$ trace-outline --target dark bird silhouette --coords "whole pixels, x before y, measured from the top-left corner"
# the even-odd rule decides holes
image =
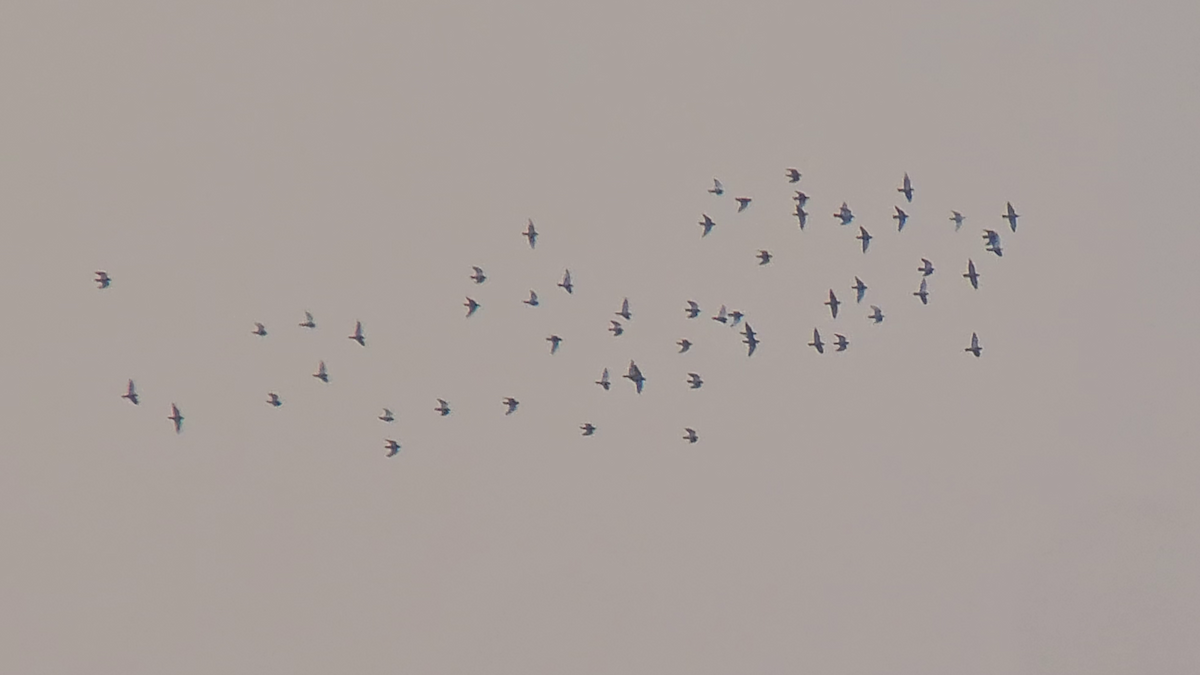
[[[382,408],[382,414],[377,418],[383,421],[389,423],[393,422],[395,418],[392,411],[387,408]]]
[[[439,403],[439,406],[434,409],[434,411],[439,413],[443,417],[448,416],[451,412],[451,408],[445,400],[439,398],[435,400]]]
[[[786,171],[786,175],[788,178],[790,183],[795,183],[799,181],[801,177],[801,173],[794,168],[788,168]]]
[[[707,236],[712,230],[715,226],[715,222],[711,218],[705,214],[703,214],[703,219],[698,223],[703,227],[702,237]]]
[[[737,212],[741,212],[745,210],[750,204],[752,200],[751,198],[742,197],[734,198],[738,203],[738,207]]]
[[[698,374],[694,373],[688,373],[688,380],[689,388],[694,389],[698,389],[702,386],[703,382],[701,378]]]
[[[642,393],[644,383],[646,380],[637,365],[631,360],[627,374],[622,377],[630,379],[635,385],[638,394]]]
[[[676,343],[680,348],[679,353],[683,353],[688,352],[692,345],[690,341],[685,338],[680,340]]]
[[[905,195],[907,202],[911,203],[914,190],[913,189],[908,175],[906,172],[904,175],[902,187],[898,188],[897,191],[902,193]]]
[[[387,438],[385,447],[388,451],[387,457],[392,457],[396,455],[401,448],[400,444],[393,440]]]
[[[173,422],[177,434],[181,433],[182,425],[184,418],[175,403],[171,403],[172,415],[167,418]]]
[[[314,373],[312,376],[326,383],[329,383],[329,378],[325,364],[323,360],[319,361],[319,365],[317,373]]]
[[[914,296],[919,297],[923,304],[928,305],[928,298],[927,283],[926,279],[922,277],[920,286],[918,291],[913,293]]]
[[[1007,204],[1007,211],[1002,217],[1007,220],[1008,220],[1012,231],[1015,232],[1017,228],[1017,220],[1019,216],[1015,211],[1010,201]]]
[[[557,285],[570,294],[573,293],[573,286],[569,269],[564,271],[564,275],[562,281]]]
[[[860,235],[855,238],[861,240],[862,244],[862,251],[865,255],[868,249],[870,241],[872,238],[870,234],[864,228],[860,226]]]
[[[726,305],[721,305],[717,315],[710,318],[721,323],[726,324],[728,320],[727,317]]]
[[[795,191],[795,196],[794,194],[793,200],[797,202],[798,209],[806,205],[809,198],[804,192],[800,191]]]
[[[361,321],[357,321],[354,334],[348,337],[348,338],[357,342],[362,346],[365,346],[365,337],[362,328]]]
[[[620,311],[615,313],[615,315],[622,317],[627,321],[631,319],[631,315],[629,307],[629,302],[626,297],[623,301]]]
[[[978,338],[976,333],[973,333],[972,335],[970,347],[966,348],[965,351],[972,353],[975,357],[979,357],[982,351],[982,347],[979,344]]]
[[[522,233],[527,239],[531,249],[535,249],[538,234],[531,219],[529,219],[526,231]]]
[[[687,300],[688,307],[684,311],[689,319],[695,319],[702,312],[699,306],[695,301]]]
[[[849,342],[845,336],[835,333],[835,338],[836,352],[841,352],[846,350],[848,346]]]
[[[934,268],[929,260],[921,257],[922,266],[916,269],[921,272],[923,276],[930,276],[934,272]]]
[[[482,269],[476,265],[472,267],[474,274],[470,278],[477,284],[482,284],[487,278]]]
[[[853,214],[845,202],[843,202],[838,212],[834,213],[833,216],[841,221],[840,224],[845,225],[849,224],[854,218]]]
[[[708,192],[719,196],[724,193],[723,185],[718,179],[714,178],[713,181],[713,187],[708,190]]]
[[[539,305],[538,297],[536,292],[530,289],[530,294],[528,299],[522,302],[532,307],[535,307]]]
[[[748,323],[746,323],[742,334],[744,338],[743,342],[748,346],[748,357],[753,355],[760,341],[756,338],[756,333]]]
[[[506,410],[505,415],[510,415],[516,411],[519,401],[511,397],[507,397],[501,402],[506,406]]]
[[[960,212],[952,210],[952,215],[949,220],[955,223],[955,231],[958,231],[960,229],[965,218]]]
[[[562,342],[562,338],[556,335],[551,335],[545,339],[551,343],[551,349],[550,351],[551,355],[555,355],[559,347]]]
[[[255,329],[252,333],[259,336],[266,336],[267,332],[263,324],[256,321],[255,325]]]
[[[898,231],[902,231],[908,219],[908,214],[899,207],[895,207],[896,214],[891,217],[898,221]]]
[[[596,428],[593,424],[589,423],[584,424],[579,427],[582,431],[582,436],[590,436],[594,434],[596,430]]]
[[[881,310],[878,306],[871,305],[872,313],[867,318],[872,319],[874,324],[881,323],[884,319],[884,315]]]
[[[599,385],[606,391],[610,390],[611,383],[609,377],[609,372],[607,368],[604,368],[600,379],[594,383]]]
[[[813,341],[809,342],[808,345],[814,347],[818,353],[823,354],[824,352],[824,342],[822,342],[818,329],[814,328],[813,335]]]
[[[268,393],[268,397],[267,402],[274,407],[279,407],[283,404],[280,398],[276,393]]]
[[[121,396],[127,399],[134,405],[139,404],[139,397],[136,391],[134,381],[130,378],[127,385],[127,392]]]
[[[481,305],[476,301],[470,297],[466,297],[466,301],[463,305],[467,307],[467,312],[465,316],[470,317],[474,314]]]
[[[694,429],[690,428],[685,428],[685,434],[682,438],[690,443],[695,444],[698,440],[698,434]]]
[[[104,289],[109,287],[111,283],[111,279],[105,271],[95,271],[96,278],[95,281],[100,289]]]
[[[610,320],[610,324],[609,331],[612,332],[614,337],[617,337],[622,335],[624,331],[622,324],[618,321],[614,320]]]
[[[967,272],[961,276],[968,279],[974,289],[978,289],[978,280],[980,275],[977,272],[973,260],[969,259]]]
[[[759,260],[759,265],[764,265],[768,264],[771,260],[773,256],[769,251],[765,250],[760,250],[757,256]]]
[[[863,283],[861,279],[856,276],[855,279],[856,283],[850,288],[856,292],[856,303],[860,303],[864,297],[868,287]]]
[[[838,308],[841,303],[838,300],[832,289],[829,289],[829,300],[823,303],[830,307],[832,318],[837,319]]]
[[[306,311],[305,314],[305,321],[299,324],[299,326],[311,329],[315,328],[316,326],[311,313]]]
[[[799,229],[804,230],[806,225],[808,214],[803,208],[802,206],[798,204],[794,213],[798,220]]]
[[[985,249],[990,252],[994,253],[998,256],[1002,256],[1002,251],[999,233],[992,230],[984,230],[984,238],[987,242]]]

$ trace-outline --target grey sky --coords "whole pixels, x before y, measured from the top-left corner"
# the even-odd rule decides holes
[[[1200,586],[1191,572],[1200,549],[1197,431],[1195,186],[1200,178],[1199,8],[1194,3],[968,2],[830,3],[398,3],[6,3],[0,10],[0,264],[4,270],[0,400],[0,672],[704,673],[757,672],[1187,673],[1200,658]],[[708,319],[721,303],[745,311],[763,343],[749,360],[736,332]],[[814,327],[852,340],[847,353],[818,355],[805,345]],[[890,217],[904,171],[917,190],[902,235]],[[914,298],[922,256],[935,264],[927,308]],[[635,315],[619,339],[605,331],[626,296]],[[649,379],[640,398],[621,376],[632,357]],[[791,217],[795,188],[810,194],[806,232]],[[1001,232],[1004,258],[983,251],[982,228]],[[970,256],[983,276],[977,292],[960,277]],[[119,398],[128,377],[139,382],[140,407]],[[519,234],[531,217],[542,234],[534,251]],[[836,322],[823,304],[831,287],[845,303]],[[860,223],[876,238],[866,256],[853,238]],[[857,217],[844,228],[830,215],[845,200]],[[1000,217],[1009,200],[1022,216],[1015,234]],[[179,436],[166,418],[174,401],[187,419]],[[861,306],[852,301],[855,274],[871,287]],[[607,365],[615,382],[609,393],[591,384]],[[985,351],[979,360],[962,351],[975,331]],[[685,300],[700,302],[704,319],[684,319]],[[718,225],[703,241],[697,221],[706,212]],[[320,358],[330,367],[328,386],[311,377]],[[101,268],[114,279],[102,292],[89,279]],[[448,419],[432,412],[438,396],[455,406]],[[872,303],[888,315],[879,327],[865,319]],[[384,438],[402,442],[400,456],[385,459]],[[346,339],[361,319],[368,346]],[[517,414],[503,416],[505,395],[522,401]],[[726,184],[722,199],[706,193],[714,176]],[[397,413],[393,426],[374,419],[385,405]],[[705,387],[688,391],[686,373],[701,373]],[[570,267],[576,293],[555,287]],[[464,320],[466,294],[483,306]],[[552,358],[545,336],[565,338]],[[955,234],[950,209],[968,217]],[[319,328],[297,327],[309,309]],[[543,306],[521,304],[532,287]],[[475,287],[471,264],[490,276]]]

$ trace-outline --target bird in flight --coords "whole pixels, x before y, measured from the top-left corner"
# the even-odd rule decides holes
[[[845,202],[843,202],[838,212],[834,213],[833,216],[841,221],[840,225],[847,225],[855,218]]]
[[[378,418],[383,421],[389,423],[393,422],[395,418],[392,411],[387,408],[383,408],[382,413]]]
[[[624,330],[622,324],[618,321],[614,320],[610,320],[610,326],[608,330],[613,333],[613,337],[617,337],[623,334]]]
[[[701,214],[703,215],[703,220],[698,223],[703,227],[702,237],[707,236],[712,230],[715,226],[715,222],[711,218],[705,214]]]
[[[609,377],[609,372],[607,368],[604,368],[600,379],[594,383],[600,386],[605,390],[609,391],[611,384]]]
[[[769,251],[765,250],[760,250],[757,256],[760,261],[758,265],[764,265],[768,264],[771,260],[773,256]]]
[[[829,291],[829,300],[823,303],[830,307],[832,318],[837,319],[838,309],[841,303],[836,297],[836,296],[831,288]]]
[[[923,276],[929,276],[934,272],[934,268],[929,260],[921,257],[922,266],[916,269],[921,272]]]
[[[804,230],[807,221],[808,213],[804,210],[802,205],[798,204],[794,213],[798,220],[799,229]]]
[[[130,378],[127,385],[127,392],[121,396],[127,399],[136,406],[139,402],[139,397],[136,391],[134,381]]]
[[[969,259],[967,273],[963,274],[962,276],[970,281],[973,288],[978,289],[978,280],[980,275],[977,272],[973,260]]]
[[[463,305],[467,307],[467,312],[465,316],[469,317],[473,315],[481,305],[476,301],[470,297],[466,297],[466,301]]]
[[[695,430],[691,428],[685,428],[685,434],[682,438],[690,443],[695,444],[698,440],[698,436]]]
[[[273,393],[268,393],[268,398],[266,402],[275,407],[279,407],[283,404],[280,398],[277,394],[272,392]]]
[[[501,402],[506,406],[506,410],[505,415],[510,415],[516,411],[519,401],[511,397],[507,397]]]
[[[551,343],[551,349],[550,351],[551,355],[555,355],[562,341],[562,338],[556,335],[551,335],[545,339]]]
[[[400,444],[393,440],[387,438],[385,448],[389,451],[386,457],[392,457],[396,455],[401,448]]]
[[[721,305],[717,315],[710,318],[716,321],[726,324],[728,320],[727,317],[726,305]]]
[[[688,373],[688,384],[691,389],[698,389],[702,386],[703,382],[700,376],[696,373]]]
[[[988,240],[985,247],[987,251],[995,253],[998,257],[1002,255],[1002,251],[999,233],[992,230],[988,230],[984,229],[984,239]]]
[[[965,218],[960,212],[952,210],[952,215],[949,220],[955,223],[955,231],[958,231],[960,229]]]
[[[451,413],[451,408],[445,400],[439,398],[435,400],[439,403],[439,406],[434,409],[434,411],[439,413],[443,417],[447,416]]]
[[[753,355],[760,341],[757,339],[756,334],[750,325],[747,322],[743,332],[744,338],[743,342],[748,345],[748,357]]]
[[[898,188],[897,191],[903,193],[909,203],[911,203],[914,190],[913,189],[908,175],[906,172],[904,175],[902,187]]]
[[[739,197],[734,199],[739,203],[737,212],[742,212],[748,207],[752,200],[751,198]]]
[[[692,345],[690,341],[685,338],[680,340],[676,343],[680,348],[679,353],[683,353],[688,352]]]
[[[98,288],[103,289],[108,288],[111,283],[111,279],[105,271],[95,271],[96,278],[94,282],[98,283]]]
[[[563,280],[557,285],[570,294],[573,293],[573,284],[571,278],[571,274],[568,268],[564,273]]]
[[[181,432],[182,424],[184,418],[180,412],[176,404],[172,403],[171,407],[172,411],[172,415],[167,418],[173,422],[177,434]]]
[[[855,279],[856,283],[850,288],[856,292],[856,303],[860,303],[864,297],[868,287],[863,283],[861,279],[856,276]]]
[[[870,241],[872,238],[870,234],[860,225],[860,235],[855,238],[861,240],[862,244],[862,251],[865,255],[868,249]]]
[[[884,319],[884,315],[881,310],[878,306],[871,305],[872,313],[867,318],[872,319],[874,324],[881,323]]]
[[[928,305],[928,299],[927,282],[925,278],[923,277],[918,291],[913,293],[913,295],[919,297],[923,304]]]
[[[786,171],[786,175],[789,179],[789,183],[795,183],[799,181],[801,177],[801,173],[794,168],[788,168]]]
[[[313,319],[313,315],[309,312],[305,310],[305,321],[299,324],[299,326],[311,329],[317,327]]]
[[[593,424],[589,423],[584,424],[579,427],[582,431],[582,436],[590,436],[594,434],[596,430],[596,428]]]
[[[329,383],[329,378],[324,361],[322,359],[319,363],[318,371],[312,376],[326,383]]]
[[[797,202],[797,206],[801,207],[805,206],[809,198],[804,192],[797,190],[794,195],[793,200]]]
[[[629,379],[635,384],[638,395],[642,392],[645,379],[640,370],[633,360],[631,360],[627,374],[622,376]]]
[[[532,307],[535,307],[539,305],[538,297],[535,291],[530,290],[530,294],[529,299],[522,301]]]
[[[979,344],[978,338],[976,333],[973,333],[972,335],[970,347],[966,348],[965,351],[970,352],[977,357],[981,356],[982,348]]]
[[[354,334],[348,337],[348,339],[352,339],[360,344],[360,346],[365,346],[365,337],[362,328],[361,321],[357,321]]]
[[[708,192],[719,196],[724,193],[723,185],[718,179],[714,178],[713,181],[713,187],[708,190]]]
[[[821,339],[818,329],[814,328],[813,335],[813,341],[806,344],[815,348],[818,353],[823,354],[824,352],[824,344]]]
[[[687,301],[688,307],[684,311],[689,319],[693,319],[697,317],[701,312],[700,308],[696,302],[689,300]]]
[[[255,329],[252,333],[259,336],[266,336],[267,332],[263,324],[259,322],[255,322]]]
[[[732,328],[737,326],[742,320],[744,316],[743,312],[737,310],[729,311],[729,316],[731,320],[730,327]]]
[[[627,321],[631,319],[631,314],[629,308],[629,302],[626,297],[623,301],[620,311],[615,313],[615,315],[622,317]]]
[[[1008,220],[1012,231],[1015,232],[1017,228],[1017,220],[1019,216],[1015,211],[1010,201],[1007,204],[1007,212],[1002,217],[1007,220]]]
[[[898,221],[898,231],[902,231],[908,219],[908,214],[896,205],[895,209],[896,213],[891,217]]]
[[[538,234],[531,219],[529,219],[526,231],[523,234],[528,240],[529,245],[531,249],[535,249]]]
[[[477,266],[473,266],[472,268],[474,272],[470,278],[477,284],[482,284],[487,278],[482,269]]]
[[[835,338],[836,352],[841,352],[846,350],[848,346],[849,342],[846,337],[840,334],[835,334]]]

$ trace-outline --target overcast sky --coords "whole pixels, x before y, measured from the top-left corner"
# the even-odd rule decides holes
[[[1200,4],[1089,2],[570,3],[497,2],[4,3],[0,10],[0,337],[0,671],[18,673],[927,673],[1178,673],[1200,663],[1200,476],[1194,196],[1200,176]],[[707,319],[722,305],[743,311],[762,342],[752,358],[735,330]],[[844,354],[808,348],[813,328],[850,339]],[[915,299],[923,256],[934,264],[928,307]],[[627,296],[634,315],[619,338],[605,330]],[[648,379],[640,397],[621,376],[633,358]],[[810,195],[804,232],[791,214],[793,189]],[[983,228],[1001,232],[1004,257],[984,251]],[[831,215],[845,200],[857,217],[844,228]],[[520,234],[530,218],[542,233],[533,251]],[[1015,234],[1000,216],[1009,200],[1021,215]],[[917,192],[909,205],[896,190],[907,171]],[[140,406],[121,399],[127,378],[138,381]],[[831,288],[844,303],[836,320],[823,304]],[[962,277],[971,258],[982,276],[976,291]],[[577,287],[571,296],[554,286],[569,267]],[[890,216],[898,204],[912,216],[901,234]],[[186,418],[180,435],[166,418],[175,402]],[[855,237],[861,224],[875,237],[865,256]],[[985,351],[978,359],[963,351],[975,331]],[[854,276],[870,286],[862,305],[853,301]],[[615,382],[608,393],[593,384],[606,366]],[[691,322],[681,311],[691,298],[705,313]],[[96,289],[94,270],[111,274],[111,288]],[[361,319],[367,346],[346,339]],[[887,315],[879,326],[865,318],[874,303]],[[468,278],[475,264],[490,277],[478,287]],[[324,359],[330,383],[310,377]],[[467,294],[483,306],[464,319]],[[718,226],[701,240],[703,213]],[[545,337],[565,338],[553,357]],[[388,437],[404,448],[385,458]]]

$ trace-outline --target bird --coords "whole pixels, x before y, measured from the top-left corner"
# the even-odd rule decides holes
[[[604,368],[600,379],[594,383],[600,386],[605,390],[609,391],[611,384],[609,377],[609,372],[607,368]]]
[[[794,213],[798,220],[799,229],[804,230],[807,221],[808,213],[803,209],[802,205],[798,204]]]
[[[277,394],[272,392],[273,393],[268,393],[268,398],[266,402],[275,407],[279,407],[283,404],[280,398]]]
[[[689,299],[687,302],[688,307],[684,310],[686,314],[688,319],[695,319],[701,312],[699,305],[695,302]]]
[[[829,300],[823,303],[830,307],[832,318],[837,319],[838,308],[841,304],[836,297],[836,296],[831,288],[829,291]]]
[[[860,225],[860,235],[855,238],[862,241],[862,251],[865,255],[868,249],[870,241],[872,238],[870,234]]]
[[[551,343],[551,349],[550,351],[551,355],[555,354],[563,340],[562,338],[556,335],[551,335],[545,339]]]
[[[481,305],[476,301],[468,296],[464,304],[467,308],[467,312],[465,316],[470,317],[474,314]]]
[[[172,415],[167,418],[173,422],[177,434],[181,433],[182,423],[184,418],[175,403],[171,403]]]
[[[756,349],[756,348],[760,341],[757,339],[756,334],[750,325],[747,323],[742,333],[744,336],[743,342],[748,345],[748,357],[752,356]]]
[[[111,283],[111,279],[106,271],[95,271],[96,278],[94,282],[98,283],[98,288],[103,289],[108,288]]]
[[[727,316],[726,305],[721,305],[717,315],[710,318],[716,321],[720,322],[724,324],[728,322]]]
[[[386,457],[392,457],[396,455],[401,448],[400,444],[393,440],[387,438],[385,448],[389,451]]]
[[[263,324],[259,322],[255,322],[255,329],[252,333],[259,336],[266,336],[267,332]]]
[[[679,353],[683,353],[688,352],[692,345],[690,341],[685,338],[680,340],[676,343],[680,348]]]
[[[1016,233],[1017,225],[1017,220],[1019,216],[1015,211],[1010,201],[1007,204],[1007,212],[1002,217],[1008,220],[1012,231]]]
[[[613,333],[613,337],[617,337],[623,334],[624,330],[622,324],[618,321],[614,320],[610,320],[610,326],[608,330]]]
[[[482,269],[477,266],[473,266],[472,268],[474,272],[470,278],[477,284],[482,284],[487,278]]]
[[[534,290],[530,290],[530,295],[528,299],[522,302],[532,307],[536,307],[539,303],[537,294]]]
[[[690,443],[695,444],[698,440],[698,436],[695,430],[690,428],[685,428],[685,434],[682,438]]]
[[[916,269],[924,275],[922,276],[930,276],[934,272],[934,268],[929,260],[921,257],[922,266]]]
[[[387,408],[382,408],[382,414],[377,418],[383,421],[389,423],[393,422],[395,418],[392,411]]]
[[[629,308],[629,302],[627,298],[625,298],[622,303],[621,310],[615,313],[615,315],[622,317],[627,321],[631,319],[631,314]]]
[[[881,310],[878,306],[871,305],[872,313],[867,317],[872,319],[874,324],[881,323],[884,319],[884,315]]]
[[[849,224],[854,218],[853,214],[845,202],[843,202],[838,212],[834,213],[833,216],[841,221],[840,224],[845,225]]]
[[[136,391],[134,381],[129,378],[127,386],[127,392],[121,396],[127,399],[133,404],[138,405],[139,403],[139,397]]]
[[[731,320],[730,324],[729,324],[731,328],[736,327],[741,321],[745,314],[740,311],[734,310],[729,312],[729,316]]]
[[[317,373],[314,373],[312,376],[326,383],[330,382],[329,381],[329,377],[326,368],[324,360],[319,361],[319,365]]]
[[[708,190],[708,192],[719,196],[724,193],[723,185],[718,179],[714,178],[713,181],[713,187]]]
[[[985,248],[987,251],[995,253],[998,257],[1002,256],[1002,251],[999,233],[992,230],[984,230],[984,237],[987,241]]]
[[[362,328],[361,321],[357,321],[354,334],[348,337],[348,339],[352,339],[360,344],[360,346],[365,346],[365,337]]]
[[[705,214],[702,214],[703,218],[699,223],[703,228],[702,237],[707,236],[712,230],[715,226],[715,222],[711,218]]]
[[[868,287],[863,283],[861,279],[856,276],[855,279],[856,283],[850,288],[856,292],[856,303],[860,303],[864,297]]]
[[[958,231],[960,229],[965,218],[960,212],[952,210],[952,216],[948,219],[955,223],[955,231]]]
[[[305,321],[299,324],[299,326],[311,329],[317,327],[313,319],[313,315],[309,312],[305,310]]]
[[[511,397],[507,397],[501,402],[506,406],[506,410],[505,415],[511,415],[517,408],[520,402]]]
[[[538,234],[531,219],[529,219],[526,231],[522,233],[528,240],[529,245],[531,249],[535,249]]]
[[[963,274],[962,276],[970,281],[973,288],[978,289],[978,280],[980,275],[976,271],[976,269],[972,259],[969,259],[967,273]]]
[[[923,304],[928,305],[928,299],[927,282],[924,276],[921,280],[920,287],[918,291],[913,293],[913,295],[919,297]]]
[[[635,385],[638,394],[642,393],[644,383],[646,379],[642,374],[640,370],[633,360],[631,359],[627,374],[622,377],[630,379]]]
[[[748,207],[752,200],[751,198],[739,197],[735,199],[739,204],[737,211],[739,213],[743,211]]]
[[[818,329],[814,328],[813,335],[813,341],[806,344],[815,348],[818,353],[823,354],[824,352],[824,344],[821,339]]]
[[[702,386],[703,382],[700,376],[696,373],[688,373],[688,384],[691,389],[698,389]]]
[[[788,168],[786,171],[786,175],[788,178],[790,183],[795,183],[799,181],[801,177],[801,173],[794,168]]]
[[[834,351],[840,352],[845,351],[848,346],[849,342],[846,337],[840,334],[835,334],[835,340],[836,350]]]
[[[570,294],[573,293],[573,286],[569,269],[564,272],[563,280],[557,285]]]
[[[447,416],[451,413],[451,408],[445,400],[439,398],[435,400],[439,403],[439,406],[434,409],[434,411],[439,413],[443,417]]]
[[[804,192],[796,190],[794,195],[793,200],[797,202],[797,206],[801,207],[805,206],[809,198]]]
[[[904,175],[902,187],[898,188],[897,191],[903,193],[905,196],[907,201],[911,203],[914,190],[913,189],[908,175],[906,172]]]
[[[977,334],[973,332],[972,334],[970,347],[964,349],[966,351],[972,353],[976,357],[980,357],[983,348],[979,344]]]
[[[908,218],[908,214],[899,207],[897,206],[893,208],[895,208],[896,214],[891,217],[898,221],[898,231],[902,231],[905,225]]]
[[[596,428],[593,424],[589,423],[584,424],[579,427],[582,431],[582,436],[590,436],[594,434],[596,430]]]
[[[773,256],[769,251],[765,250],[760,250],[757,256],[760,261],[758,265],[764,265],[768,264],[771,260]]]

